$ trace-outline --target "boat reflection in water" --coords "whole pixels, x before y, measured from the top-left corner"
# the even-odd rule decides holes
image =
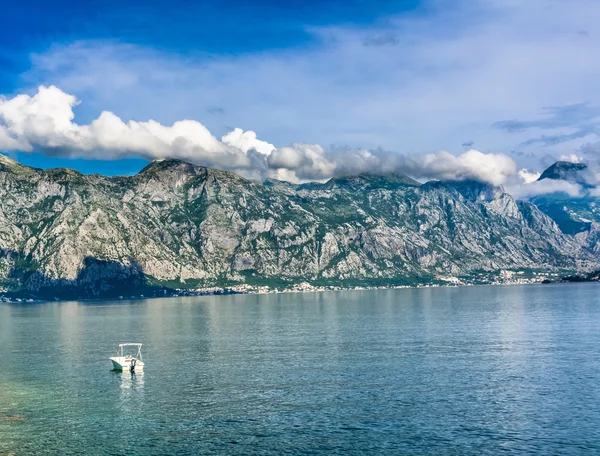
[[[123,373],[121,376],[121,389],[144,389],[144,372],[139,372],[137,373]]]
[[[117,406],[121,413],[128,417],[135,417],[139,416],[145,402],[145,382],[143,373],[119,373],[120,379],[120,390],[116,398]]]

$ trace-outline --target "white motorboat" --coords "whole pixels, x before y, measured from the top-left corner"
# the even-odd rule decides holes
[[[110,358],[114,370],[136,372],[142,372],[144,368],[144,363],[142,359],[141,351],[142,343],[125,343],[123,344],[119,344],[116,356]],[[135,355],[134,357],[129,350],[133,348]]]

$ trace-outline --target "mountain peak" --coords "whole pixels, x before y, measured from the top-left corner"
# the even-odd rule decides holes
[[[362,188],[368,188],[372,189],[379,188],[383,188],[392,189],[400,187],[414,187],[422,185],[406,175],[397,173],[383,174],[361,173],[362,174],[336,177],[330,179],[326,182],[322,184],[313,182],[303,184],[299,187],[317,189],[315,188],[330,189],[336,187],[345,188],[355,190]]]
[[[135,176],[141,179],[157,181],[170,186],[178,187],[182,185],[190,179],[199,175],[206,174],[207,169],[178,159],[154,159]]]
[[[14,173],[27,174],[34,173],[35,171],[39,171],[38,169],[29,167],[30,166],[23,165],[15,160],[12,159],[5,155],[0,153],[0,171],[9,171]]]
[[[462,181],[430,181],[422,185],[423,190],[431,190],[429,189],[448,191],[453,191],[459,193],[465,198],[472,201],[483,200],[493,200],[505,192],[502,186],[495,186],[489,183],[473,180],[464,180]]]
[[[421,183],[409,177],[408,175],[400,173],[378,174],[370,173],[366,172],[358,175],[358,178],[362,179],[371,183],[380,183],[384,182],[398,185],[419,186],[421,185]]]
[[[0,163],[7,165],[19,165],[17,164],[19,163],[14,160],[3,154],[0,154]]]
[[[541,175],[538,180],[540,181],[544,179],[565,180],[573,182],[578,182],[582,181],[581,172],[587,169],[587,165],[583,163],[578,163],[563,161],[558,161],[546,169]]]
[[[188,168],[190,169],[201,168],[197,166],[179,159],[165,158],[159,158],[153,160],[137,174],[142,174],[147,173],[153,171],[162,171],[175,169]]]

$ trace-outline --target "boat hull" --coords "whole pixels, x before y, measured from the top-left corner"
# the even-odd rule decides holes
[[[119,371],[130,371],[131,367],[131,359],[129,358],[114,357],[110,359],[114,370]],[[134,372],[142,372],[144,368],[144,363],[138,360],[135,365]]]

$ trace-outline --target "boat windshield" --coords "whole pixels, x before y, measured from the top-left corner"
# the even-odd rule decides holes
[[[142,344],[140,343],[126,343],[122,344],[119,344],[117,354],[117,356],[124,357],[134,357],[139,360],[142,360],[141,354],[141,350]],[[135,352],[135,355],[131,354]]]

